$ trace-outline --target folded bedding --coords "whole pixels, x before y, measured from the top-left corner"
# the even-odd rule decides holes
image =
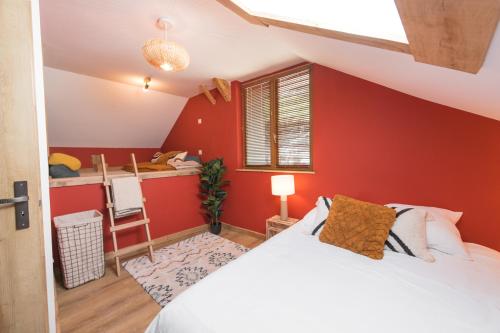
[[[145,162],[137,163],[137,167],[139,172],[166,171],[200,167],[202,165],[196,161],[196,159],[191,158],[188,160],[187,152],[177,151],[172,151],[165,153],[158,153],[154,154],[153,159],[149,162]],[[133,164],[126,164],[122,169],[129,172],[134,172]]]
[[[181,169],[192,168],[196,168],[201,166],[201,164],[196,161],[192,160],[188,161],[181,161],[177,160],[179,161],[169,161],[168,164],[178,170]]]
[[[135,177],[123,177],[119,178],[115,178],[111,179],[111,185],[114,207],[114,212],[115,218],[118,218],[138,213],[141,210],[143,202],[142,193],[138,179]]]
[[[141,212],[141,209],[139,208],[135,208],[137,209],[128,209],[120,211],[115,211],[114,214],[114,218],[117,219],[122,218],[128,216],[137,214]]]

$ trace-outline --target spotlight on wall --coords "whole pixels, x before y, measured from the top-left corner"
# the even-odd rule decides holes
[[[146,92],[149,90],[151,79],[150,77],[145,77],[144,80],[144,84],[143,91]]]

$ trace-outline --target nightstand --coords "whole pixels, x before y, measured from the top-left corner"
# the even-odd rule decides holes
[[[298,219],[292,218],[289,217],[287,220],[281,220],[279,215],[276,215],[266,220],[266,239],[268,239],[289,227],[299,221]]]

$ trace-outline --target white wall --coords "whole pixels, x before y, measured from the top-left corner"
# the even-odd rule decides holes
[[[151,90],[145,93],[139,82],[137,86],[124,84],[60,70],[44,66],[45,91],[48,140],[49,146],[60,147],[94,147],[153,148],[160,147],[180,114],[188,98]]]

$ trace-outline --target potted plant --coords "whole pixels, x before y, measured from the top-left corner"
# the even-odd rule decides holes
[[[202,205],[205,209],[210,225],[210,231],[214,234],[219,234],[221,230],[221,223],[219,219],[222,213],[222,206],[223,202],[227,196],[227,192],[221,189],[230,182],[222,179],[226,171],[226,167],[224,166],[222,158],[219,158],[203,163],[200,176],[200,190],[202,198],[203,198]]]

